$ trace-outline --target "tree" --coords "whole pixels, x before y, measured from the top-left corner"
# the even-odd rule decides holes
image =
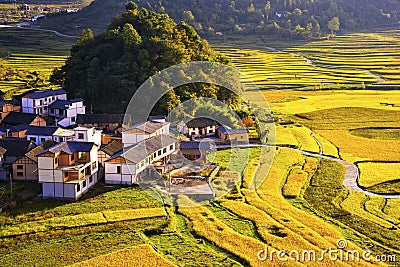
[[[183,10],[183,14],[182,17],[184,21],[191,22],[195,20],[194,16],[191,11],[185,10],[184,12]]]
[[[265,12],[266,19],[269,20],[269,18],[271,11],[271,5],[270,1],[267,1],[267,2],[264,8]]]
[[[328,27],[331,31],[332,35],[336,34],[334,33],[338,31],[339,31],[340,25],[339,18],[337,17],[333,17],[328,23]]]
[[[190,61],[210,61],[227,63],[227,58],[211,49],[209,44],[198,35],[194,28],[183,22],[176,24],[167,14],[159,14],[143,8],[139,10],[128,4],[125,12],[113,20],[106,31],[96,36],[89,30],[84,31],[76,44],[71,50],[71,55],[64,66],[54,71],[52,75],[52,81],[62,86],[72,97],[82,97],[92,104],[94,112],[105,113],[123,113],[130,99],[140,85],[153,75],[171,66]],[[204,83],[191,84],[174,88],[170,86],[173,80],[160,85],[167,93],[159,102],[153,112],[166,114],[182,101],[195,97],[206,97],[218,99],[232,106],[237,103],[237,96],[217,86]]]
[[[77,44],[80,45],[85,43],[89,41],[94,39],[94,35],[93,31],[89,28],[87,30],[83,30],[80,36],[79,36],[77,40]]]

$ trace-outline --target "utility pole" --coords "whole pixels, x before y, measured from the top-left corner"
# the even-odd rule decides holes
[[[12,201],[13,198],[13,181],[12,176],[10,171],[9,175],[10,183],[10,195]]]

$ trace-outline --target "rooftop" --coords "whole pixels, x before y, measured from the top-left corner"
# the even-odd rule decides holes
[[[28,125],[33,122],[38,115],[34,114],[17,112],[10,112],[3,120],[2,122],[6,124],[13,125],[26,124]]]
[[[228,134],[232,135],[230,134],[245,134],[249,133],[249,130],[247,129],[241,128],[243,129],[233,129],[227,126],[221,126],[217,129],[222,133]]]
[[[199,142],[191,141],[185,142],[187,141],[182,141],[180,144],[180,148],[183,149],[209,149],[211,148],[211,144],[208,142]]]
[[[121,151],[117,153],[108,160],[111,160],[116,158],[121,157],[133,163],[137,163],[141,161],[149,156],[155,152],[177,142],[179,140],[169,135],[160,135],[149,138],[144,141],[132,146],[125,148]]]
[[[54,102],[47,107],[55,109],[67,110],[73,102],[74,103],[81,102],[85,101],[81,98],[76,98],[78,99],[66,100],[59,100],[59,99]]]
[[[29,126],[27,131],[26,135],[46,136],[51,136],[60,128],[58,127],[54,127],[36,126]]]
[[[30,93],[24,96],[24,98],[38,99],[47,97],[52,96],[60,95],[65,94],[67,94],[67,92],[63,90],[44,90],[40,91],[36,91],[32,93]]]
[[[186,125],[189,128],[202,128],[210,126],[219,126],[218,122],[212,119],[203,117],[198,117],[200,118],[195,118],[187,122]]]
[[[114,155],[123,149],[123,143],[115,140],[110,143],[101,147],[100,150],[107,154],[107,155],[112,156]]]
[[[126,132],[124,131],[136,130],[144,132],[148,134],[152,134],[154,133],[165,126],[171,124],[168,122],[159,123],[151,122],[147,121],[147,122],[136,124],[123,131]]]
[[[52,140],[48,140],[46,141],[40,145],[32,149],[25,154],[25,156],[32,160],[32,161],[37,162],[37,154],[38,154],[44,150],[49,148],[57,144],[57,143]]]
[[[106,123],[117,123],[122,124],[124,120],[124,114],[78,114],[77,117],[76,123],[79,124],[90,124],[99,123],[97,124]]]
[[[0,139],[0,147],[1,147],[7,150],[5,154],[3,155],[8,156],[19,157],[23,155],[31,149],[35,147],[34,143],[28,140],[7,139]]]
[[[95,146],[93,142],[83,142],[67,141],[62,143],[61,143],[51,147],[51,148],[45,150],[38,154],[39,155],[49,152],[52,153],[63,152],[68,154],[72,154],[76,152],[89,152],[92,150],[93,146]]]

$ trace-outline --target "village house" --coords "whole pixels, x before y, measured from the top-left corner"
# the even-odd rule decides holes
[[[79,142],[92,142],[99,147],[101,146],[101,130],[99,130],[95,128],[78,127],[73,129],[73,131],[76,133],[73,140]]]
[[[105,161],[105,182],[109,184],[129,184],[129,185],[139,182],[140,176],[146,168],[158,162],[165,165],[169,160],[170,155],[175,152],[176,152],[178,139],[165,134],[159,134],[161,135],[152,136],[131,146],[124,149]]]
[[[200,118],[195,118],[183,124],[178,125],[179,131],[185,135],[189,138],[193,139],[196,138],[201,138],[212,137],[216,135],[216,131],[219,126],[218,122],[212,119],[203,117],[198,117]]]
[[[67,95],[66,91],[62,90],[40,90],[24,95],[22,98],[22,113],[28,113],[42,115],[48,115],[48,106],[57,100],[67,100]]]
[[[76,99],[68,100],[63,100],[59,99],[55,101],[48,106],[48,114],[51,119],[55,120],[57,125],[64,127],[68,127],[76,124],[77,114],[85,114],[85,110],[86,108],[84,104],[84,100],[80,98]]]
[[[30,126],[27,128],[26,135],[26,139],[29,140],[33,141],[36,145],[39,145],[43,143],[48,140],[54,140],[54,135],[57,131],[60,128],[56,127],[34,126]]]
[[[11,101],[6,101],[2,99],[0,99],[0,124],[4,118],[11,112],[19,112],[21,111],[21,107],[17,105],[16,105]]]
[[[75,136],[75,132],[72,130],[60,128],[58,128],[58,129],[53,135],[53,140],[57,142],[73,141]]]
[[[59,128],[61,127],[47,126],[49,127],[39,126],[29,126],[26,135],[26,139],[34,141],[36,145],[41,145],[44,141],[48,140],[52,140],[56,142],[74,141],[76,134],[74,130]]]
[[[122,133],[122,126],[124,119],[124,114],[78,114],[77,117],[76,124],[79,126],[91,128],[92,127],[98,128],[102,130],[103,134],[117,135]]]
[[[68,141],[56,145],[50,148],[45,150],[38,154],[38,169],[39,181],[42,185],[43,197],[48,197],[72,199],[76,200],[91,188],[97,182],[98,176],[98,147],[92,142],[82,142]]]
[[[6,149],[6,151],[3,155],[3,163],[7,165],[11,164],[21,157],[36,146],[34,143],[28,140],[10,139],[0,139],[0,147]]]
[[[36,155],[48,148],[53,146],[57,143],[51,140],[48,140],[42,144],[32,149],[26,153],[18,159],[12,163],[12,174],[13,180],[26,181],[38,180],[38,160]]]
[[[46,122],[43,118],[38,115],[34,114],[23,113],[17,112],[10,112],[2,121],[2,126],[8,126],[10,127],[20,125],[42,126],[46,126]]]
[[[222,126],[218,127],[218,137],[225,141],[228,141],[233,142],[231,141],[238,142],[248,142],[249,140],[249,130],[247,129],[233,129],[227,126]]]
[[[122,138],[124,147],[131,146],[138,143],[155,136],[163,135],[169,135],[169,129],[170,123],[166,122],[162,123],[155,123],[147,121],[147,122],[137,124],[130,127],[122,132]]]
[[[109,143],[101,146],[101,147],[99,150],[98,154],[99,166],[100,164],[103,168],[106,160],[113,156],[117,153],[123,150],[123,146],[122,142],[118,141],[113,141]]]
[[[21,124],[19,125],[10,127],[6,127],[6,133],[5,137],[9,137],[22,139],[26,139],[26,133],[29,126],[30,125]]]

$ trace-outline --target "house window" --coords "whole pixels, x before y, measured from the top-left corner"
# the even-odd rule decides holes
[[[35,137],[30,137],[30,141],[36,142],[37,140],[37,138]]]
[[[74,158],[74,154],[75,153],[71,154],[71,159],[73,162]]]
[[[78,152],[78,159],[81,160],[86,160],[86,152]]]
[[[89,178],[89,183],[92,183],[93,181],[93,177],[91,175]]]
[[[17,172],[17,177],[23,177],[23,172]]]
[[[120,174],[121,172],[121,166],[117,166],[117,174]]]
[[[170,145],[170,150],[173,150],[174,146],[172,145],[174,144]]]
[[[40,105],[43,105],[43,100],[40,100]]]
[[[23,165],[17,165],[17,170],[23,170]]]
[[[161,155],[161,151],[160,149],[157,153],[158,157],[159,156]]]
[[[83,183],[83,187],[84,189],[87,185],[86,181],[84,181]]]
[[[46,111],[47,109],[46,105],[43,109]]]
[[[82,133],[78,133],[78,139],[82,139],[80,140],[84,139],[84,134]]]
[[[47,140],[44,138],[39,139],[41,140],[41,143],[43,143]]]
[[[71,119],[71,122],[75,122],[76,120],[75,116],[74,118],[73,116]]]
[[[165,154],[167,152],[167,148],[164,148],[163,150],[163,154]]]
[[[78,184],[77,183],[76,192],[79,192],[80,190],[80,185]]]
[[[97,162],[93,162],[92,165],[92,170],[96,169],[97,167]]]

